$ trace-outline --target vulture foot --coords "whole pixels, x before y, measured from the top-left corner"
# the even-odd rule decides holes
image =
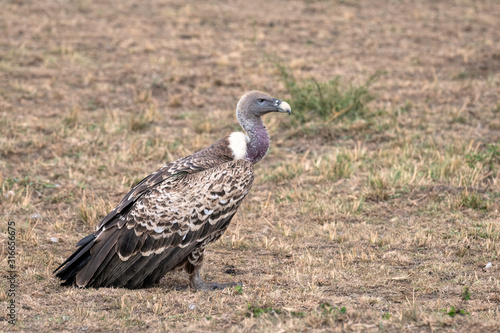
[[[197,290],[220,290],[224,289],[228,287],[232,287],[234,286],[241,285],[243,284],[235,282],[223,283],[215,283],[217,282],[210,283],[206,283],[201,279],[200,274],[201,265],[196,267],[190,278],[190,285],[192,289]]]

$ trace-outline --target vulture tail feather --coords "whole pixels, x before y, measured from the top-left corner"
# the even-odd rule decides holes
[[[142,257],[138,255],[130,257],[127,261],[123,261],[118,255],[113,257],[112,259],[102,272],[103,278],[102,286],[124,287],[121,283],[121,277],[129,268],[131,266],[138,260]]]
[[[86,287],[89,282],[93,277],[96,271],[104,260],[106,259],[108,254],[115,245],[119,234],[119,228],[110,228],[112,229],[105,230],[102,234],[102,241],[99,237],[94,244],[93,248],[91,250],[91,255],[93,259],[91,263],[83,268],[78,274],[76,278],[76,284],[81,287]],[[109,233],[110,235],[106,235]]]
[[[106,268],[113,257],[118,256],[115,251],[109,251],[106,257],[96,271],[91,279],[88,283],[89,288],[90,287],[99,287],[104,286],[102,283],[105,277],[101,274],[104,269]]]
[[[75,280],[77,273],[88,263],[91,258],[90,249],[94,244],[96,238],[94,234],[91,234],[84,238],[78,243],[79,247],[74,253],[57,268],[54,272],[60,279],[64,281],[61,285],[68,285],[72,284]]]

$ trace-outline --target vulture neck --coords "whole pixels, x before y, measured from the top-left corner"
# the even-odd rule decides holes
[[[270,138],[261,118],[260,117],[256,117],[241,119],[238,116],[241,127],[248,133],[249,138],[249,142],[247,143],[246,154],[245,158],[253,164],[259,162],[267,153],[268,149],[270,145]]]

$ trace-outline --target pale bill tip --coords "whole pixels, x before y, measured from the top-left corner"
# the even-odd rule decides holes
[[[282,101],[279,106],[279,109],[283,111],[281,112],[288,112],[286,113],[291,114],[291,108],[289,104],[287,103],[288,102]]]

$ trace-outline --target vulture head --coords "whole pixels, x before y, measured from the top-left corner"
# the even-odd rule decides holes
[[[290,105],[286,102],[276,99],[265,93],[258,91],[251,91],[242,96],[237,105],[236,111],[238,119],[241,123],[246,118],[250,119],[253,118],[259,118],[263,115],[267,113],[274,112],[282,112],[286,113],[291,114],[291,109]]]
[[[247,132],[248,136],[240,132],[232,133],[230,137],[230,146],[236,158],[245,158],[254,164],[261,160],[267,153],[270,143],[269,135],[262,121],[261,116],[271,112],[278,112],[291,114],[291,107],[287,102],[276,99],[265,93],[258,91],[251,91],[242,96],[237,105],[236,114],[238,120],[243,129]]]

